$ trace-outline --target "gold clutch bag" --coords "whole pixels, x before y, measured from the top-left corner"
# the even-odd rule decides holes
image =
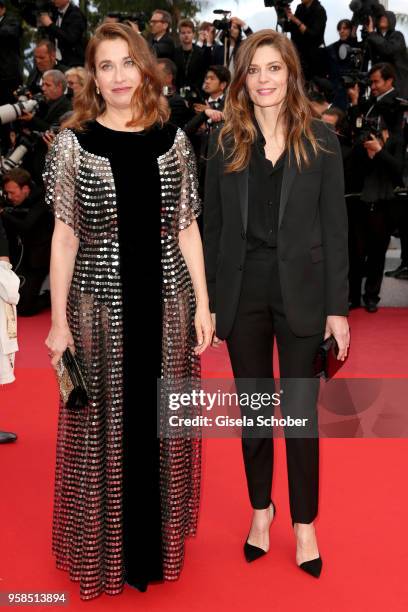
[[[88,403],[88,393],[84,377],[77,361],[68,347],[63,354],[57,366],[56,372],[61,398],[65,406],[72,411],[78,411],[86,407]]]

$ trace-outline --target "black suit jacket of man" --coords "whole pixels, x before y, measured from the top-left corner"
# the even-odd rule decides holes
[[[348,315],[348,244],[347,215],[344,194],[343,168],[339,143],[335,134],[321,121],[313,120],[313,129],[325,150],[310,160],[310,165],[299,171],[292,151],[291,160],[286,156],[281,191],[277,240],[279,271],[285,313],[289,326],[295,335],[303,337],[321,333],[327,315]],[[204,248],[207,280],[211,311],[216,313],[216,335],[224,340],[232,329],[238,304],[246,255],[247,241],[246,234],[248,215],[248,167],[241,172],[224,173],[224,157],[221,150],[216,151],[216,132],[211,141],[206,178],[204,213]],[[311,149],[310,143],[305,139],[306,146]]]
[[[59,98],[50,102],[45,106],[40,106],[43,114],[37,113],[27,125],[31,130],[44,131],[48,130],[51,126],[55,126],[59,125],[60,118],[66,113],[72,110],[72,103],[66,95],[63,95]]]
[[[166,58],[170,59],[174,62],[175,45],[172,37],[170,33],[166,32],[159,40],[155,40],[153,36],[151,35],[148,36],[147,40],[150,46],[155,54],[157,58]]]
[[[8,241],[6,235],[2,221],[1,216],[0,214],[0,257],[8,257],[9,255]]]
[[[54,218],[51,211],[45,202],[45,195],[42,189],[32,184],[30,196],[18,207],[10,207],[5,210],[2,215],[2,219],[10,242],[10,246],[15,245],[18,236],[24,245],[24,255],[23,264],[31,269],[39,269],[48,268],[50,262],[51,242],[54,225]]]
[[[87,19],[78,7],[71,3],[67,9],[62,19],[61,25],[58,27],[56,23],[58,16],[57,10],[53,14],[53,23],[49,26],[41,29],[45,32],[45,36],[53,41],[57,41],[62,57],[62,62],[66,67],[84,66],[84,58],[86,42]]]
[[[0,83],[4,80],[14,80],[21,83],[20,48],[20,39],[22,35],[22,30],[20,21],[14,16],[6,14],[0,22]]]
[[[178,90],[182,87],[189,86],[201,91],[206,71],[211,64],[212,55],[210,47],[200,47],[193,45],[192,53],[188,63],[188,67],[187,74],[185,74],[185,62],[183,48],[180,46],[175,49],[174,57],[174,61],[177,67],[176,86]]]

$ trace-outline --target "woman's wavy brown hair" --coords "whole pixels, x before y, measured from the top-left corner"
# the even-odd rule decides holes
[[[279,51],[288,71],[287,94],[281,109],[281,113],[286,134],[286,150],[293,151],[298,166],[309,163],[309,155],[305,146],[304,137],[311,143],[314,155],[321,147],[312,130],[311,123],[315,114],[304,90],[301,66],[295,47],[287,37],[270,29],[264,29],[248,37],[241,45],[236,58],[235,73],[227,95],[224,110],[225,123],[220,132],[218,142],[221,149],[225,154],[225,141],[232,142],[227,158],[229,162],[225,168],[226,172],[234,172],[242,170],[248,165],[251,147],[256,139],[257,133],[255,125],[254,106],[247,91],[246,82],[249,67],[257,49],[263,46],[270,46]]]
[[[89,41],[86,51],[85,67],[87,75],[83,90],[74,101],[74,111],[72,115],[61,127],[73,128],[82,131],[87,121],[94,119],[105,111],[106,105],[101,95],[96,92],[95,78],[96,74],[95,57],[98,46],[105,40],[123,39],[129,46],[129,55],[133,60],[141,73],[141,83],[132,96],[133,118],[127,125],[132,128],[142,124],[147,129],[157,123],[162,124],[168,120],[170,114],[167,101],[162,94],[162,80],[158,70],[155,57],[150,50],[144,38],[130,27],[124,24],[112,23],[105,23],[98,27],[94,35]]]

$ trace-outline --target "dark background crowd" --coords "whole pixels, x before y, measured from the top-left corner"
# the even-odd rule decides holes
[[[396,16],[383,8],[377,0],[352,0],[350,13],[337,24],[338,40],[325,47],[326,10],[320,0],[303,0],[292,10],[291,0],[270,0],[271,18],[265,27],[276,27],[290,36],[299,53],[305,80],[305,86],[316,116],[326,122],[337,134],[343,155],[349,224],[350,282],[350,308],[364,307],[371,313],[377,312],[384,272],[386,253],[392,234],[401,239],[401,262],[395,270],[385,271],[387,275],[403,281],[408,281],[408,214],[406,153],[408,140],[408,56],[403,34],[396,29]],[[41,2],[37,0],[0,0],[0,111],[1,183],[0,218],[8,237],[11,261],[21,280],[20,315],[33,315],[49,305],[49,294],[44,288],[48,276],[53,219],[45,204],[42,177],[46,154],[63,121],[68,117],[85,81],[84,53],[92,29],[80,7],[68,0]],[[209,135],[222,123],[225,98],[234,70],[235,57],[243,40],[253,32],[243,19],[219,10],[214,22],[197,23],[181,16],[174,28],[174,15],[160,8],[149,14],[108,12],[100,21],[125,22],[147,39],[155,55],[163,78],[163,91],[171,110],[171,121],[184,130],[192,141],[197,156],[200,190],[203,197]],[[27,23],[34,28],[33,65],[24,75],[22,39],[23,29]]]

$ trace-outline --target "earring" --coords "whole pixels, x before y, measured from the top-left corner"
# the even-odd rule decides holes
[[[98,86],[96,86],[96,91],[97,95],[100,95],[100,91]]]

